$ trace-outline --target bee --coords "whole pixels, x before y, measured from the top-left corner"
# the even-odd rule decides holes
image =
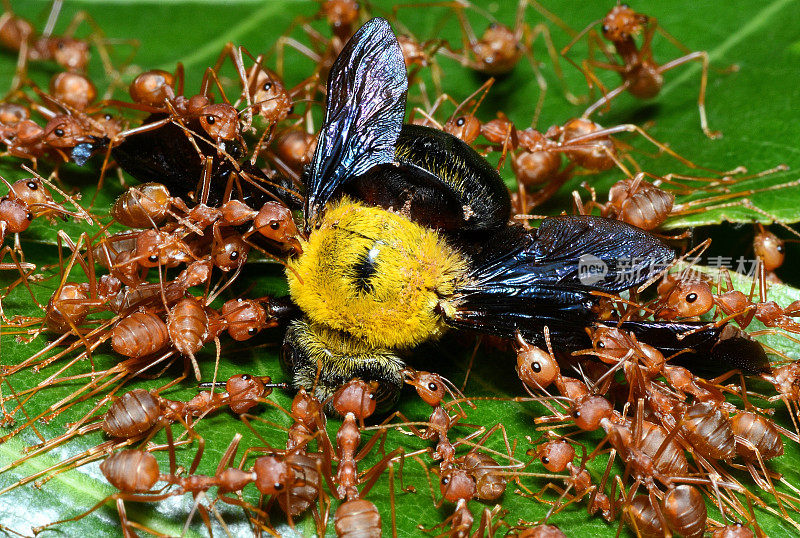
[[[449,328],[460,328],[512,338],[518,333],[534,341],[541,341],[544,327],[549,327],[553,340],[566,349],[588,348],[585,328],[596,322],[594,291],[617,293],[646,281],[656,269],[674,260],[674,253],[648,232],[616,220],[587,216],[549,217],[533,232],[509,223],[511,211],[510,195],[497,171],[464,142],[437,129],[403,124],[408,83],[401,49],[387,21],[376,17],[365,24],[349,41],[333,65],[328,80],[325,117],[314,157],[302,176],[306,190],[301,254],[289,260],[287,274],[290,295],[304,315],[289,324],[281,353],[297,388],[313,389],[320,400],[328,399],[337,387],[355,377],[379,383],[377,398],[385,403],[394,400],[403,384],[403,354],[421,343],[437,339]],[[631,331],[649,333],[656,346],[685,350],[695,344],[705,353],[714,345],[719,329],[705,329],[679,342],[678,334],[688,329],[659,322],[634,322]],[[590,261],[602,269],[587,276],[581,267]]]

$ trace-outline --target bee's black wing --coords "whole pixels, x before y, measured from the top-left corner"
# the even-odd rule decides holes
[[[510,337],[518,330],[527,337],[541,336],[541,328],[547,324],[556,337],[584,342],[585,336],[583,329],[596,319],[592,307],[597,300],[592,291],[616,293],[640,284],[674,259],[674,253],[651,234],[616,220],[586,216],[563,216],[546,219],[536,231],[528,233],[517,227],[510,227],[474,256],[474,265],[467,282],[456,291],[458,307],[447,322],[454,326]]]
[[[395,147],[402,125],[408,83],[403,56],[399,45],[387,21],[375,17],[359,29],[346,45],[332,66],[328,80],[326,113],[313,160],[307,173],[306,228],[313,226],[319,213],[339,185],[351,177],[361,175],[374,166],[393,162],[395,158]]]

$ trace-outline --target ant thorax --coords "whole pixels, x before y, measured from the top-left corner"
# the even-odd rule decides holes
[[[442,329],[441,308],[448,309],[441,302],[452,293],[467,271],[466,261],[435,232],[420,226],[394,213],[345,200],[327,210],[322,223],[302,246],[303,254],[291,262],[287,273],[291,297],[312,321],[360,338],[376,347],[402,348],[414,346],[440,333]]]

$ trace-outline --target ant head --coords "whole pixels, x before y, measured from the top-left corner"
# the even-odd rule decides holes
[[[202,109],[200,115],[200,121],[201,125],[208,135],[214,140],[232,140],[236,138],[239,133],[238,113],[232,105],[224,103],[210,104]]]
[[[481,123],[473,114],[465,114],[449,119],[444,126],[445,131],[470,144],[481,134]]]
[[[595,350],[609,356],[619,359],[623,358],[629,351],[634,344],[626,335],[623,331],[614,327],[599,326],[592,333],[592,345]]]
[[[522,55],[522,50],[519,39],[512,29],[502,24],[492,23],[487,28],[479,40],[471,48],[482,73],[492,75],[502,75],[510,72],[515,67]]]
[[[582,430],[587,431],[593,431],[599,428],[602,420],[611,418],[613,412],[613,408],[610,402],[605,398],[601,396],[590,396],[582,400],[576,405],[572,415],[576,426]]]
[[[376,408],[375,391],[375,383],[369,384],[364,381],[356,379],[349,382],[338,389],[334,395],[332,401],[332,405],[336,412],[344,416],[348,413],[352,413],[358,418],[362,420],[370,416],[374,413]]]
[[[462,499],[467,500],[471,499],[476,495],[477,487],[474,478],[464,470],[456,468],[451,468],[443,471],[440,480],[440,487],[443,497],[450,502],[456,503],[457,501]]]
[[[54,60],[61,66],[70,71],[84,71],[90,59],[89,47],[88,43],[84,41],[71,38],[59,38],[57,39],[51,39],[48,43],[48,48]]]
[[[301,388],[294,397],[291,408],[291,413],[296,421],[307,425],[312,424],[316,417],[321,415],[323,406],[321,402],[315,397],[304,389]]]
[[[620,42],[640,33],[643,27],[648,21],[648,16],[637,13],[626,4],[621,4],[613,8],[602,21],[602,32],[604,37],[611,42]]]
[[[32,145],[42,140],[46,131],[36,123],[30,120],[21,120],[17,126],[16,139],[21,145]]]
[[[700,316],[710,311],[714,304],[714,297],[710,285],[705,281],[697,279],[692,279],[688,280],[679,280],[669,287],[665,285],[659,286],[662,290],[666,289],[666,299],[665,301],[667,308],[675,311],[680,316],[685,317]]]
[[[770,231],[763,230],[755,236],[753,244],[756,257],[761,260],[767,272],[772,272],[783,264],[785,256],[785,242]]]
[[[406,382],[415,387],[420,398],[429,405],[434,407],[440,405],[447,389],[443,380],[438,374],[422,371],[418,371],[407,369],[404,373],[406,377]]]
[[[239,234],[235,233],[215,239],[212,254],[214,265],[223,271],[230,271],[239,268],[246,260],[250,247]]]
[[[164,247],[169,241],[169,235],[165,232],[156,231],[151,229],[144,231],[137,236],[135,254],[138,264],[144,267],[156,267],[161,264],[165,264],[167,260],[164,252]]]
[[[223,304],[222,311],[222,315],[227,322],[227,329],[229,334],[234,340],[243,341],[255,336],[262,329],[272,325],[268,324],[268,320],[266,312],[261,304],[256,301],[248,299],[232,299]]]
[[[18,180],[12,184],[8,195],[9,199],[17,200],[29,206],[36,204],[45,204],[54,201],[40,179],[35,178],[27,178]]]
[[[285,205],[274,201],[270,201],[265,203],[259,211],[253,222],[253,228],[262,235],[268,239],[282,245],[293,245],[297,242],[297,238],[299,234],[290,209]]]
[[[575,455],[575,451],[571,444],[563,439],[548,441],[536,449],[537,456],[548,471],[556,473],[564,471],[567,467],[574,459]]]
[[[276,123],[284,119],[291,113],[292,105],[292,99],[277,75],[257,63],[248,70],[249,89],[254,113],[260,115],[272,123]]]
[[[226,384],[226,390],[230,399],[230,406],[232,411],[237,414],[241,414],[247,412],[258,403],[258,399],[264,396],[268,393],[263,379],[269,384],[270,377],[263,378],[248,374],[240,374],[230,377]]]
[[[554,356],[537,347],[531,345],[524,341],[518,333],[518,341],[519,347],[517,351],[517,372],[521,380],[527,385],[544,389],[554,382],[560,375],[560,368]]]
[[[256,474],[255,484],[259,491],[264,495],[275,495],[281,493],[289,484],[292,478],[292,472],[287,463],[275,456],[263,456],[255,460],[253,470]]]
[[[44,140],[48,145],[58,148],[71,148],[75,146],[86,138],[86,130],[79,120],[75,117],[70,115],[58,115],[51,119],[47,124],[44,130]]]
[[[33,213],[29,209],[27,205],[21,201],[4,198],[0,200],[0,221],[5,222],[5,232],[10,233],[20,233],[26,231],[34,217]]]
[[[337,34],[352,26],[357,21],[359,13],[359,4],[354,0],[326,0],[321,9],[329,23]]]

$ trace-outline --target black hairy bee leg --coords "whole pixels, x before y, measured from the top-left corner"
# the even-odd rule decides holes
[[[339,387],[355,378],[379,383],[376,398],[379,409],[389,408],[396,403],[404,383],[401,371],[406,367],[405,363],[393,353],[387,350],[375,349],[350,336],[345,336],[335,331],[310,324],[303,320],[296,320],[289,324],[284,341],[281,356],[284,364],[291,374],[293,387],[297,389],[302,388],[313,392],[320,401],[327,401],[326,410],[331,412],[330,399]]]

